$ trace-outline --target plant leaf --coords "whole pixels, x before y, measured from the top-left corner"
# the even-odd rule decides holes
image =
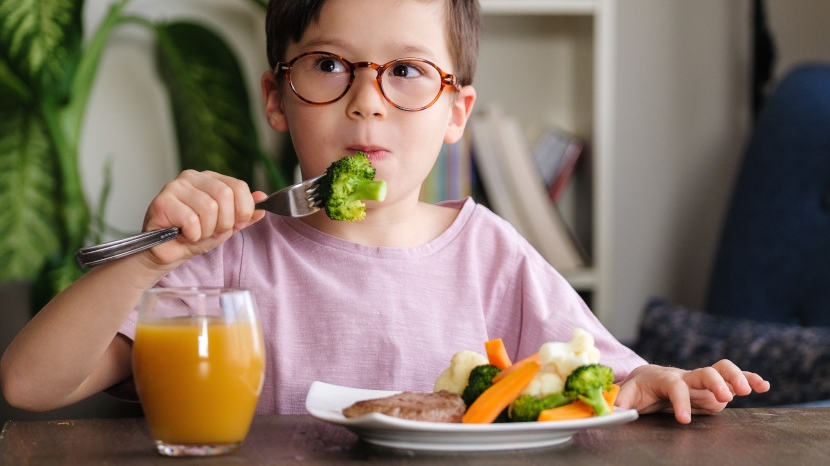
[[[198,24],[186,21],[157,26],[157,62],[161,76],[169,91],[177,135],[181,167],[202,170],[211,170],[244,180],[252,184],[254,163],[261,149],[251,115],[248,92],[240,66],[234,54],[222,38],[208,29]]]
[[[31,93],[27,85],[17,76],[14,73],[8,65],[5,57],[0,56],[0,101],[4,102],[8,102],[8,105],[14,105],[30,101],[31,97]]]
[[[0,239],[0,279],[29,279],[37,274],[48,255],[55,252],[60,244],[54,203],[55,179],[54,155],[42,123],[33,109],[22,106],[10,106],[0,110]]]
[[[48,1],[28,0],[3,0],[0,4],[0,52],[15,75],[35,89],[49,89],[49,94],[66,96],[69,90],[71,79],[80,53],[83,34],[82,23],[82,11],[84,2],[80,0],[52,0]]]

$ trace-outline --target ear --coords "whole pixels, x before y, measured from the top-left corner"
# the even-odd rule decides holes
[[[270,126],[277,131],[282,132],[288,131],[288,125],[282,102],[282,90],[272,71],[265,71],[261,78],[261,85],[267,119]]]
[[[444,138],[444,143],[451,144],[457,142],[463,135],[466,123],[470,116],[473,109],[476,96],[476,92],[472,85],[468,85],[460,88],[450,109],[451,114],[447,129]]]

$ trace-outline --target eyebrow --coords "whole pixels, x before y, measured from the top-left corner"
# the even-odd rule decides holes
[[[323,49],[327,48],[329,46],[342,47],[346,47],[341,41],[334,39],[321,38],[309,42],[304,44],[302,44],[302,48],[310,50]]]
[[[428,55],[433,59],[435,55],[430,49],[414,45],[403,45],[400,50],[401,50],[406,54],[424,55]]]

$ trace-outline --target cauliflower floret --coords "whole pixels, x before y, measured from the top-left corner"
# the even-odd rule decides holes
[[[461,395],[468,383],[470,373],[473,368],[480,365],[488,364],[488,360],[486,356],[469,350],[464,350],[455,354],[451,359],[450,366],[443,371],[435,382],[434,391],[444,390]]]
[[[541,397],[554,393],[561,392],[564,388],[564,383],[570,373],[579,366],[598,363],[600,356],[600,352],[594,345],[594,339],[588,332],[580,328],[576,328],[573,332],[573,336],[570,342],[549,342],[542,345],[539,352],[540,361],[542,366],[539,372],[522,393]]]
[[[561,392],[564,388],[565,379],[561,377],[558,373],[544,370],[547,367],[543,367],[536,375],[527,387],[523,390],[522,394],[528,394],[536,397],[541,398],[549,394]]]
[[[580,328],[573,330],[573,337],[570,342],[565,343],[559,342],[551,342],[543,344],[539,352],[540,360],[543,365],[551,365],[555,367],[555,371],[561,376],[566,377],[576,368],[582,365],[598,363],[600,355],[598,350],[594,345],[594,339],[588,332]]]

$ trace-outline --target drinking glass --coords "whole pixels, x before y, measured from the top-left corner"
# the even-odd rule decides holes
[[[155,440],[157,451],[164,456],[208,456],[234,452],[240,447],[250,427],[263,382],[265,359],[262,333],[249,290],[241,289],[196,287],[192,288],[159,288],[146,291],[141,300],[133,349],[133,369],[136,386],[150,430]]]

